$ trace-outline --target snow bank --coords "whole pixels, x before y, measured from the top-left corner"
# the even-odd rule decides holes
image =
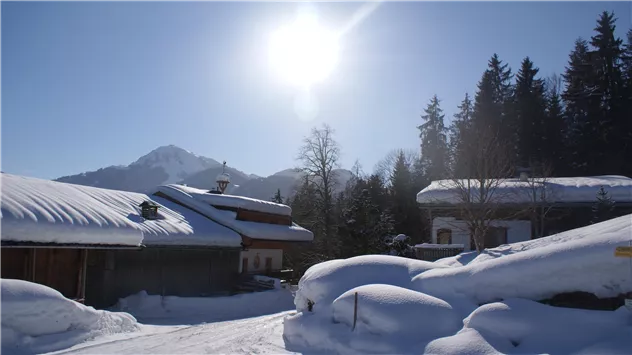
[[[356,287],[344,293],[333,302],[332,310],[334,321],[345,324],[352,328],[353,321],[355,292],[358,292],[358,311],[356,331],[380,335],[397,335],[400,339],[413,338],[426,338],[431,339],[453,333],[460,329],[462,325],[461,319],[447,302],[437,298],[414,291],[396,286],[380,284],[373,284]]]
[[[2,173],[2,197],[1,201],[2,241],[83,244],[101,244],[138,246],[142,243],[148,244],[185,245],[240,246],[241,238],[238,234],[188,209],[166,200],[138,193],[111,190],[25,177]],[[160,205],[158,212],[160,218],[155,220],[144,220],[140,215],[139,204],[148,200],[152,200]]]
[[[582,291],[592,293],[599,297],[612,297],[632,290],[632,276],[629,271],[629,263],[627,259],[614,257],[614,250],[616,246],[628,245],[632,234],[632,215],[628,215],[591,226],[570,231],[554,236],[542,238],[536,241],[522,243],[530,243],[531,248],[526,248],[522,251],[478,262],[472,261],[467,266],[442,268],[426,271],[413,279],[414,289],[434,296],[462,294],[480,303],[488,302],[509,298],[526,298],[535,300],[544,299],[563,292]]]
[[[545,188],[547,202],[594,202],[598,191],[602,186],[606,189],[614,201],[632,202],[632,179],[624,176],[595,176],[593,177],[579,177],[547,178]],[[533,189],[528,182],[524,182],[517,179],[507,179],[500,182],[499,186],[494,190],[493,196],[488,196],[489,200],[498,203],[531,203]],[[461,201],[454,180],[439,180],[434,182],[417,194],[417,202],[424,204],[455,204]],[[470,180],[473,201],[477,201],[476,191],[477,181]],[[467,181],[463,180],[463,186],[467,186]]]
[[[491,335],[484,335],[480,332],[474,329],[464,329],[456,334],[431,341],[426,346],[423,351],[424,354],[459,355],[497,355],[510,353],[514,348],[510,342],[497,336]]]
[[[66,298],[58,291],[42,285],[20,280],[2,279],[0,283],[2,300],[2,350],[6,352],[20,350],[24,351],[41,352],[52,351],[67,347],[97,336],[109,334],[138,331],[139,327],[134,317],[125,313],[118,313],[96,310]]]
[[[289,310],[293,308],[293,297],[290,291],[283,289],[275,289],[270,291],[242,294],[226,297],[185,297],[150,295],[143,291],[119,300],[117,304],[113,309],[130,313],[142,320],[172,318],[188,318],[188,320],[202,318],[206,321],[216,321],[252,317]]]
[[[540,353],[544,352],[569,353],[605,338],[609,335],[625,327],[629,316],[628,311],[622,308],[618,312],[606,311],[599,311],[552,307],[528,300],[520,299],[509,299],[502,302],[487,304],[479,308],[463,321],[465,328],[470,328],[506,339],[515,345],[522,353]]]
[[[215,208],[208,203],[199,200],[187,192],[190,188],[179,185],[158,186],[158,191],[178,201],[188,207],[200,213],[218,223],[246,236],[257,239],[278,240],[305,241],[313,241],[313,233],[295,224],[290,226],[242,221],[236,220],[236,212],[221,210]]]
[[[332,260],[315,265],[308,269],[299,282],[299,288],[296,294],[295,303],[298,311],[307,311],[309,301],[314,302],[314,311],[323,308],[329,307],[333,301],[345,292],[355,287],[371,284],[387,284],[407,288],[411,288],[411,279],[416,275],[426,270],[443,267],[429,262],[394,256],[382,255],[366,255],[346,259]]]

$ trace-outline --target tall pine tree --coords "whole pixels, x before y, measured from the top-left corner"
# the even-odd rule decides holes
[[[522,62],[519,70],[516,75],[516,79],[513,110],[518,136],[518,164],[524,167],[543,162],[542,141],[544,132],[543,127],[546,114],[546,106],[544,81],[536,76],[539,70],[527,56]]]
[[[470,173],[467,168],[467,152],[468,140],[473,138],[471,126],[474,106],[467,92],[464,99],[458,107],[459,112],[455,114],[449,130],[450,132],[449,141],[450,159],[451,165],[450,169],[452,177],[461,178],[467,177]]]
[[[426,175],[432,180],[439,180],[447,177],[448,173],[448,161],[449,155],[444,117],[443,111],[440,106],[440,101],[435,94],[424,111],[424,115],[421,116],[424,122],[418,128],[420,132],[421,144],[421,156],[422,162],[426,170]]]

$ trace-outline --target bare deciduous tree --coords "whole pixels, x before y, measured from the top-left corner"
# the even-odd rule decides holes
[[[490,228],[493,219],[498,218],[499,203],[505,200],[510,192],[503,187],[504,182],[514,174],[510,156],[498,136],[495,132],[488,131],[479,133],[476,140],[469,142],[466,150],[468,157],[465,161],[467,168],[471,173],[467,179],[458,179],[444,180],[445,188],[453,191],[456,205],[459,210],[460,216],[467,226],[472,236],[477,252],[482,252],[485,247],[485,237]]]
[[[557,196],[557,192],[549,182],[552,175],[553,170],[550,164],[546,163],[537,165],[532,163],[530,167],[531,173],[524,183],[527,187],[523,191],[527,198],[528,204],[526,208],[531,220],[535,233],[535,238],[543,237],[548,214],[552,210],[554,202]]]
[[[309,184],[313,186],[315,193],[315,216],[314,231],[315,235],[314,246],[310,255],[311,262],[316,262],[326,260],[336,256],[336,246],[333,210],[334,205],[333,196],[336,185],[336,169],[340,155],[340,149],[333,137],[334,130],[326,124],[319,128],[313,128],[309,136],[305,138],[299,152],[298,159],[301,164],[301,169],[305,174]]]

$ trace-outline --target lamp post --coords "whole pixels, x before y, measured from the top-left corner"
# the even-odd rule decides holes
[[[223,168],[222,173],[217,176],[216,181],[217,182],[219,191],[223,194],[225,191],[227,187],[230,182],[230,178],[229,174],[225,172],[226,163],[224,160],[223,164]]]

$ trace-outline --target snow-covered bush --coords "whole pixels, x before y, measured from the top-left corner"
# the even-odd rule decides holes
[[[2,344],[3,352],[8,349],[15,348],[29,349],[35,352],[50,351],[69,346],[93,337],[100,335],[136,331],[139,327],[134,317],[126,313],[114,313],[95,309],[65,298],[62,294],[51,288],[38,284],[20,280],[3,279],[0,281],[2,300]]]
[[[370,284],[388,284],[407,288],[411,288],[411,279],[425,270],[444,267],[429,262],[393,256],[381,255],[366,255],[346,259],[332,260],[315,265],[308,269],[299,282],[298,288],[295,298],[295,304],[298,312],[308,311],[308,304],[312,301],[314,311],[329,307],[333,301],[345,292],[355,287]]]
[[[410,238],[404,234],[400,234],[394,237],[387,237],[387,246],[390,255],[412,258],[415,256],[413,247],[409,244]]]

